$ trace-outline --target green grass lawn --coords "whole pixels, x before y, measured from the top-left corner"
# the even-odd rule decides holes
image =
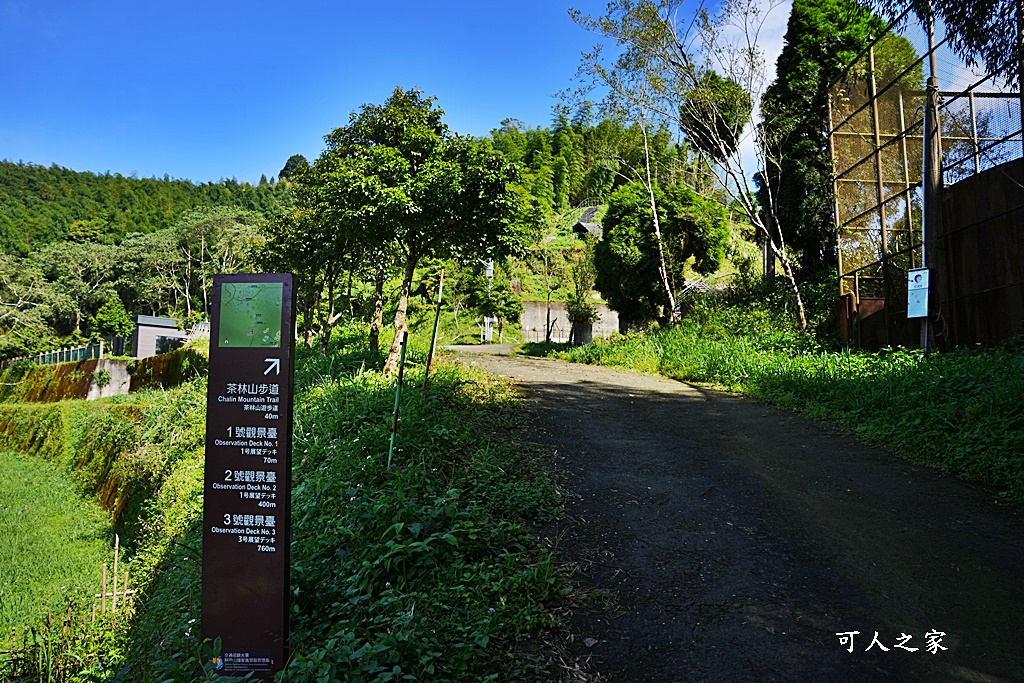
[[[82,597],[99,592],[102,563],[108,559],[111,547],[106,516],[94,502],[83,499],[74,489],[68,475],[52,463],[37,458],[0,452],[0,632],[9,634],[12,627],[40,624],[48,609],[60,612],[66,608],[65,600],[70,596]]]

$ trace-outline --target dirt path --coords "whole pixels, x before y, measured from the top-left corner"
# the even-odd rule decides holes
[[[515,379],[524,391],[534,427],[530,439],[555,447],[572,491],[565,518],[553,532],[562,559],[578,564],[577,581],[590,597],[574,617],[578,654],[590,654],[592,668],[608,681],[1024,681],[1024,512],[998,502],[990,492],[867,446],[840,431],[749,399],[660,378],[548,360],[462,353],[458,358]],[[935,655],[926,649],[931,631],[944,632]],[[852,654],[836,634],[855,630]]]

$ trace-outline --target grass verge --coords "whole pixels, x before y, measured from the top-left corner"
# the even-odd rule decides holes
[[[792,331],[785,318],[757,303],[707,299],[695,301],[688,316],[677,326],[577,348],[554,351],[553,355],[577,362],[617,366],[710,385],[742,393],[819,418],[834,421],[872,443],[888,447],[905,457],[996,488],[1001,496],[1024,500],[1024,356],[1017,347],[924,354],[916,350],[890,350],[878,353],[834,349]]]
[[[71,599],[79,603],[91,602],[91,594],[99,590],[101,565],[110,558],[111,537],[107,517],[95,503],[82,498],[69,482],[66,472],[54,464],[14,453],[0,453],[0,632],[9,635],[12,630],[42,622],[48,611],[61,613]]]
[[[517,399],[509,385],[455,366],[441,365],[426,391],[419,390],[425,357],[417,344],[410,349],[398,446],[391,469],[386,464],[395,384],[380,377],[381,354],[368,354],[353,338],[339,336],[328,354],[300,351],[297,364],[292,513],[292,658],[279,680],[316,682],[399,680],[542,680],[555,677],[537,637],[553,623],[547,606],[561,595],[563,581],[528,527],[554,514],[561,503],[539,452],[523,453],[507,443]],[[210,653],[199,640],[201,553],[202,433],[205,381],[197,381],[173,390],[144,393],[92,405],[5,406],[0,412],[0,439],[73,470],[80,490],[113,502],[122,526],[129,528],[133,584],[143,591],[133,621],[104,658],[91,657],[87,675],[90,681],[227,681],[204,665]]]

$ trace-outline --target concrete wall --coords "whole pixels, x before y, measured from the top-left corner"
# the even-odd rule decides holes
[[[92,400],[129,393],[131,378],[128,368],[128,361],[124,360],[104,358],[97,360],[96,368],[90,380],[86,400]],[[101,387],[96,380],[96,374],[105,370],[110,376],[109,382]]]
[[[541,342],[545,340],[545,331],[547,312],[547,301],[523,301],[524,311],[521,318],[524,342]],[[619,332],[618,313],[604,304],[599,304],[598,309],[599,319],[587,330],[578,330],[576,334],[578,343],[587,343],[593,338],[606,338]],[[564,342],[569,341],[571,328],[565,302],[551,302],[551,318],[552,324],[551,341]]]

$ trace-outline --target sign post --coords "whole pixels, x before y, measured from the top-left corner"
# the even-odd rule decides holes
[[[270,681],[286,662],[288,633],[290,510],[294,316],[292,274],[223,274],[214,276],[206,428],[201,631],[203,639],[221,639],[221,652],[211,663],[223,675],[255,674],[256,680]]]
[[[920,318],[927,318],[928,314],[929,286],[929,269],[925,268],[908,270],[908,294],[907,319]]]

